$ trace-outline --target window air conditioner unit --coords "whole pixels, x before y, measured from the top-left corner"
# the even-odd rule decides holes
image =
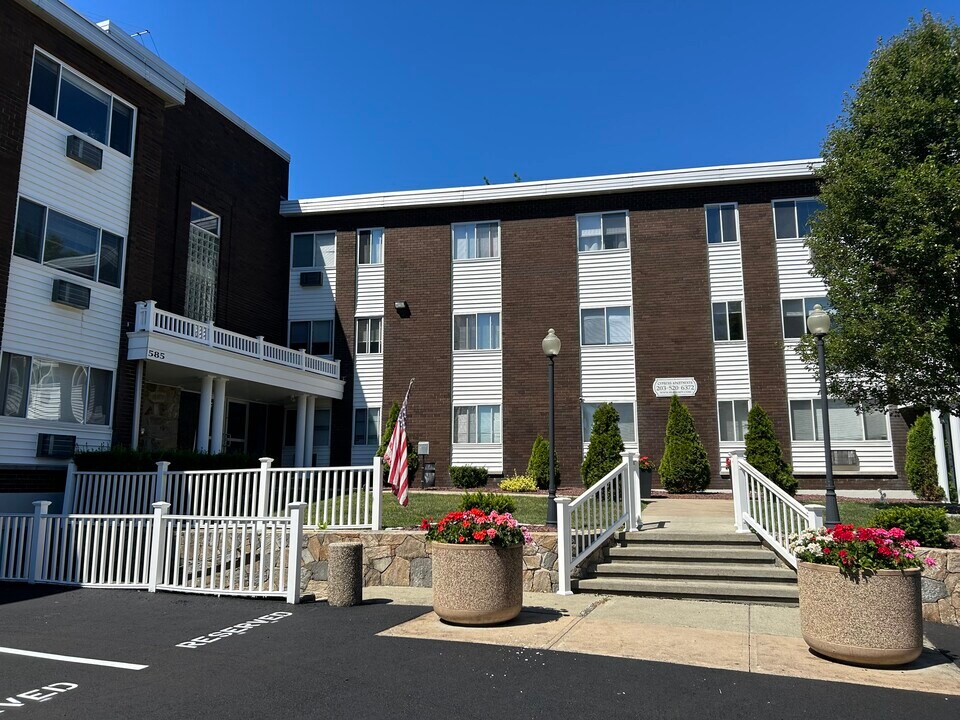
[[[305,287],[315,287],[323,285],[323,273],[319,271],[300,272],[300,286]]]
[[[71,458],[73,456],[76,444],[76,436],[70,435],[58,435],[54,434],[40,433],[38,437],[36,457],[43,457],[65,459]]]
[[[839,468],[855,468],[859,467],[859,459],[856,450],[831,450],[831,457],[834,467]]]
[[[66,156],[94,170],[98,170],[102,168],[103,155],[103,150],[92,143],[76,135],[71,135],[67,137]]]
[[[60,279],[54,279],[51,300],[56,303],[80,309],[89,309],[90,303],[91,292],[90,288],[79,284]]]

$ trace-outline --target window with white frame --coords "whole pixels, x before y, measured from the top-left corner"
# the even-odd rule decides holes
[[[615,345],[630,344],[632,340],[631,317],[629,306],[614,306],[598,308],[581,308],[581,345]]]
[[[823,204],[816,198],[804,198],[802,199],[780,200],[773,201],[773,208],[776,240],[806,238],[810,231],[810,221],[816,213],[823,208]]]
[[[714,340],[719,342],[728,341],[744,341],[744,330],[742,301],[737,300],[714,302],[712,305]]]
[[[289,348],[297,350],[303,350],[312,355],[328,356],[333,354],[333,320],[317,320],[315,321],[291,321],[289,329]]]
[[[58,361],[3,352],[0,361],[0,408],[4,416],[65,423],[95,425],[109,425],[113,390],[113,373],[108,370]]]
[[[381,228],[358,230],[358,264],[363,265],[374,264],[372,265],[382,264],[383,260],[383,252],[384,230]]]
[[[454,350],[495,350],[500,348],[500,313],[478,313],[476,314],[459,314],[454,316]]]
[[[627,212],[614,212],[598,214],[577,216],[578,236],[578,252],[591,252],[605,250],[624,249],[628,248]]]
[[[501,409],[499,405],[468,405],[468,406],[454,406],[454,443],[476,443],[497,444],[502,442],[501,433]]]
[[[720,442],[743,442],[747,431],[749,408],[749,400],[743,399],[736,400],[718,400],[718,412],[720,435]]]
[[[782,299],[782,314],[783,336],[786,339],[800,338],[807,333],[806,319],[817,304],[821,305],[823,309],[829,311],[831,306],[827,297],[823,296],[788,299]]]
[[[884,413],[873,411],[858,413],[858,409],[840,400],[830,399],[828,405],[831,440],[839,441],[888,440],[887,417]],[[793,441],[823,441],[822,414],[822,404],[820,399],[790,400],[790,409]]]
[[[379,446],[380,442],[379,430],[380,416],[380,408],[356,408],[354,415],[354,439],[353,444],[356,446]]]
[[[736,203],[725,203],[721,204],[711,204],[705,206],[707,238],[709,244],[737,243],[739,239],[738,224],[738,213]]]
[[[298,233],[292,236],[291,268],[320,268],[332,266],[335,260],[336,235],[335,231],[324,232]]]
[[[633,403],[612,402],[613,405],[619,416],[619,428],[622,440],[626,443],[636,442],[636,427]],[[597,409],[602,403],[582,403],[582,434],[583,442],[588,442],[592,431],[594,415]]]
[[[357,318],[356,323],[356,350],[357,354],[378,354],[382,353],[382,317],[375,318]]]
[[[498,220],[493,222],[461,223],[452,225],[453,247],[453,260],[460,260],[490,258],[500,257],[500,226]]]
[[[187,317],[200,321],[210,321],[215,320],[220,242],[220,217],[196,204],[191,204],[187,259],[185,308],[184,313]]]
[[[20,197],[18,205],[13,254],[82,277],[119,288],[121,283],[124,249],[124,238],[53,210]]]
[[[93,84],[41,52],[35,51],[29,98],[31,105],[100,143],[128,156],[132,154],[135,119],[135,111],[133,107]]]

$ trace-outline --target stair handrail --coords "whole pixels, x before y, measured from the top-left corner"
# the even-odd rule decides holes
[[[603,544],[621,527],[625,526],[628,531],[636,531],[641,523],[641,496],[637,462],[633,452],[622,452],[622,462],[596,483],[576,498],[556,497],[557,511],[558,595],[571,595],[571,577],[573,570]]]
[[[809,529],[815,529],[823,526],[822,516],[817,510],[803,505],[744,459],[735,454],[731,458],[731,480],[733,489],[735,524],[737,532],[743,533],[753,531],[773,549],[783,560],[796,570],[797,560],[790,548],[790,535]]]

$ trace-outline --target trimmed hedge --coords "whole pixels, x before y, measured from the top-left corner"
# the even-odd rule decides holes
[[[499,484],[500,489],[509,492],[523,493],[526,492],[535,492],[538,488],[538,484],[533,478],[528,475],[515,475],[515,476],[503,479]]]
[[[488,479],[488,472],[485,467],[465,466],[451,466],[449,470],[451,481],[454,486],[462,488],[472,488],[486,486]]]
[[[493,511],[500,513],[508,512],[513,514],[516,510],[516,504],[509,496],[493,493],[487,493],[480,491],[472,493],[466,493],[462,495],[458,509],[464,511],[477,508],[488,514]]]
[[[664,453],[659,468],[660,479],[665,489],[671,493],[685,493],[700,492],[707,488],[711,479],[711,467],[704,447],[696,430],[693,418],[686,406],[674,395],[671,401],[666,430]]]
[[[217,470],[258,468],[260,463],[258,458],[243,454],[212,454],[183,450],[169,450],[153,451],[133,450],[120,446],[107,450],[82,450],[75,453],[73,459],[79,471],[124,472],[142,472],[157,471],[156,463],[160,461],[169,461],[171,470]]]
[[[872,517],[871,526],[887,529],[897,527],[904,531],[907,539],[916,540],[921,546],[935,548],[942,548],[947,546],[947,533],[949,528],[945,508],[939,507],[899,505],[880,510]]]

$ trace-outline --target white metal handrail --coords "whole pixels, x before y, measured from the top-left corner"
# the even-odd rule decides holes
[[[822,527],[822,517],[815,510],[803,505],[742,458],[734,454],[731,458],[731,472],[734,500],[735,526],[738,532],[754,531],[787,563],[796,569],[797,561],[790,549],[790,536],[803,530]]]
[[[257,359],[316,374],[340,379],[340,361],[306,354],[305,352],[266,342],[262,336],[254,337],[243,335],[217,327],[211,322],[201,322],[156,308],[155,300],[137,302],[135,330],[158,333]]]
[[[621,463],[603,478],[574,500],[566,497],[555,498],[558,507],[557,529],[559,568],[559,585],[558,594],[565,595],[571,594],[571,573],[598,548],[602,546],[619,528],[624,527],[629,531],[637,530],[641,521],[641,502],[638,470],[633,453],[623,452]]]

